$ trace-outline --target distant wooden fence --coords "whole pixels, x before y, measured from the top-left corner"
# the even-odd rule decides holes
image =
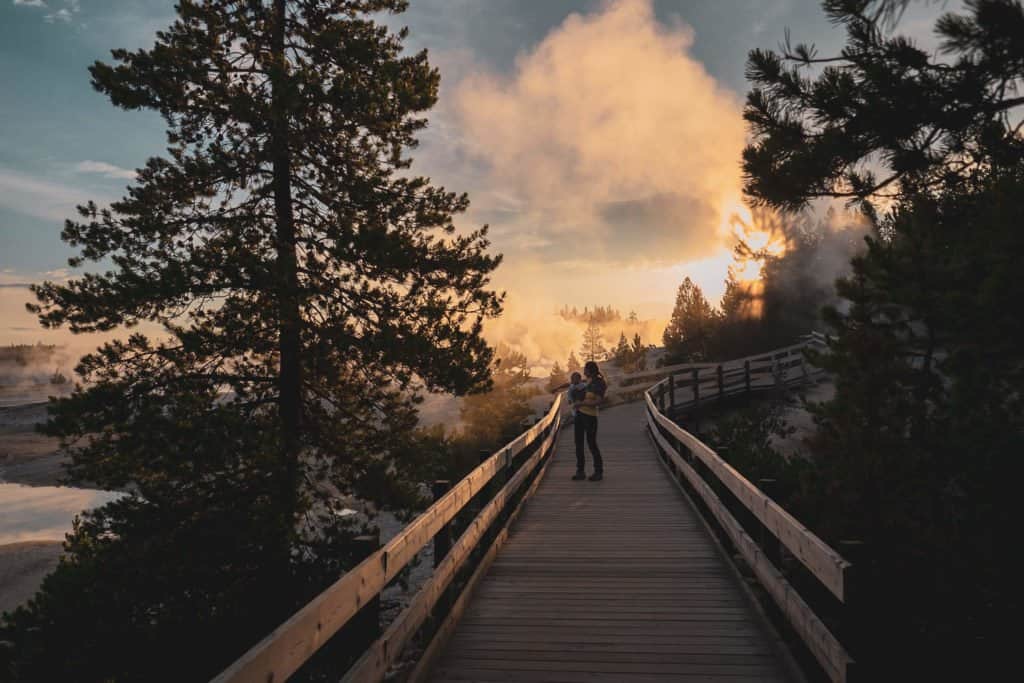
[[[823,348],[824,340],[818,335],[811,335],[801,344],[719,365],[681,366],[660,369],[670,373],[644,392],[647,425],[660,454],[673,474],[689,485],[740,554],[831,680],[848,682],[854,662],[842,645],[780,571],[777,544],[782,544],[839,602],[846,603],[849,597],[852,565],[724,460],[714,450],[666,416],[666,411],[697,408],[701,402],[741,393],[807,381],[818,372],[804,363],[803,348]],[[728,495],[716,493],[724,489]]]
[[[371,603],[428,542],[435,542],[435,567],[432,576],[422,585],[410,603],[364,653],[342,679],[347,682],[380,681],[436,607],[475,548],[490,537],[494,539],[451,608],[443,615],[438,629],[409,680],[417,680],[424,675],[450,635],[473,590],[508,537],[508,527],[539,482],[551,454],[561,422],[562,396],[558,396],[545,416],[538,423],[486,459],[397,535],[334,583],[215,678],[214,683],[281,683],[298,670],[312,655],[366,606]],[[479,493],[489,498],[457,540],[450,544],[449,525]],[[491,527],[501,526],[496,535]]]
[[[799,343],[762,353],[720,363],[692,363],[672,365],[623,375],[617,383],[623,389],[642,384],[644,393],[654,390],[658,392],[658,400],[663,401],[665,396],[689,389],[693,390],[692,403],[682,397],[672,404],[696,408],[711,398],[720,398],[802,382],[823,372],[819,369],[811,366],[806,361],[804,349],[823,351],[827,348],[825,336],[817,331],[803,337]],[[649,382],[658,382],[652,388]]]

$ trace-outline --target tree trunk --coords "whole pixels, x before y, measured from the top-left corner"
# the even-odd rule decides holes
[[[280,373],[279,380],[279,402],[281,437],[286,464],[286,485],[293,497],[297,483],[299,439],[301,417],[300,314],[296,254],[296,240],[290,180],[289,128],[286,101],[286,81],[288,73],[285,46],[286,0],[274,0],[274,24],[271,47],[273,56],[271,113],[272,117],[271,147],[276,227],[277,274],[278,278]]]

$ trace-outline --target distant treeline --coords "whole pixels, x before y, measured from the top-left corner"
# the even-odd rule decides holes
[[[15,363],[24,366],[49,362],[57,352],[58,346],[38,343],[34,345],[11,345],[0,348],[0,363]]]
[[[624,321],[623,313],[611,306],[596,306],[592,309],[586,306],[581,312],[575,305],[571,308],[567,304],[558,313],[564,320],[601,325],[614,322]],[[636,312],[630,311],[624,320],[628,323],[634,324],[639,322]]]

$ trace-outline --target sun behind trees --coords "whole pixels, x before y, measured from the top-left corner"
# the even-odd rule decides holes
[[[755,248],[740,239],[735,249],[734,264],[730,267],[722,300],[717,307],[710,305],[699,286],[687,276],[677,291],[675,306],[662,338],[666,351],[663,363],[715,362],[738,358],[794,343],[803,335],[821,326],[821,307],[835,302],[834,277],[848,267],[849,259],[863,250],[864,218],[831,208],[820,220],[812,215],[783,215],[773,211],[755,210],[752,215],[759,230],[771,233],[772,239],[786,244],[785,250]]]
[[[72,265],[95,264],[106,271],[34,288],[42,324],[80,331],[116,329],[150,321],[163,329],[158,338],[137,333],[85,357],[77,369],[83,387],[55,405],[47,430],[69,446],[71,477],[132,495],[81,517],[66,544],[67,557],[34,600],[3,623],[0,671],[17,680],[206,680],[351,566],[350,528],[334,507],[338,494],[379,489],[379,476],[399,477],[416,420],[414,391],[419,385],[461,393],[488,387],[492,353],[480,335],[482,321],[500,312],[500,298],[486,287],[499,258],[488,254],[485,230],[455,237],[452,219],[469,201],[410,174],[407,154],[437,97],[439,76],[422,53],[404,53],[403,38],[371,20],[371,13],[405,9],[399,0],[232,2],[183,0],[176,20],[148,51],[114,50],[115,65],[97,63],[90,69],[94,86],[122,109],[156,109],[168,123],[168,155],[148,160],[126,197],[105,210],[90,203],[63,230],[63,240],[80,250]]]

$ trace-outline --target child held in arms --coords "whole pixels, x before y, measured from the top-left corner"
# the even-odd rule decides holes
[[[566,397],[571,406],[577,401],[582,401],[585,397],[587,384],[583,381],[580,372],[573,372],[570,377],[570,384],[567,391]],[[574,406],[571,411],[574,418],[578,415],[578,408]]]

